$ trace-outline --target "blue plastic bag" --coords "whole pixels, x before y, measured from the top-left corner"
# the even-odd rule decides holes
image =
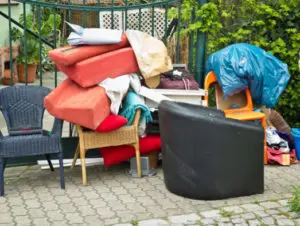
[[[206,65],[206,72],[214,71],[217,77],[218,82],[223,90],[224,98],[228,97],[243,90],[248,87],[252,96],[253,102],[260,105],[266,105],[266,107],[271,108],[275,106],[281,94],[287,85],[290,78],[287,65],[283,63],[273,55],[256,46],[244,43],[237,43],[229,46],[209,56]]]

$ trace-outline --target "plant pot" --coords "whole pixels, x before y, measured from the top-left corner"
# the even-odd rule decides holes
[[[5,85],[13,85],[17,82],[18,78],[16,74],[13,74],[13,81],[11,84],[10,69],[6,69],[4,72],[4,77],[2,79],[2,84]]]
[[[27,82],[29,83],[33,83],[35,80],[36,76],[37,64],[28,64],[27,67],[27,76],[28,74]],[[18,75],[18,79],[20,83],[25,83],[26,81],[25,65],[23,64],[18,64],[17,67]]]

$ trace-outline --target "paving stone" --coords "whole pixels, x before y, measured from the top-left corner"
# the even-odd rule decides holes
[[[66,214],[67,213],[73,213],[77,211],[77,209],[74,204],[70,203],[72,204],[63,204],[59,205],[59,209],[61,209],[62,213]]]
[[[287,206],[289,201],[288,199],[282,199],[284,200],[279,200],[278,203],[282,206]]]
[[[58,204],[57,206],[56,202],[52,201],[48,202],[46,202],[42,203],[43,207],[45,211],[57,210],[58,208]]]
[[[271,217],[264,217],[266,218],[262,218],[262,222],[267,225],[271,225],[275,224],[275,220]]]
[[[2,203],[0,206],[0,214],[3,213],[7,213],[11,211],[9,206],[5,204],[3,205]],[[22,208],[24,206],[18,206]],[[17,207],[13,207],[12,209],[16,208]],[[1,196],[0,198],[1,200]]]
[[[8,205],[11,206],[23,206],[24,204],[24,200],[20,197],[12,197],[8,199]]]
[[[257,211],[255,212],[254,213],[254,214],[262,218],[263,217],[269,216],[268,215],[265,211]]]
[[[96,199],[94,200],[89,200],[89,202],[94,208],[97,207],[103,207],[107,206],[107,203],[102,199]],[[112,200],[115,201],[117,200]]]
[[[207,211],[204,211],[199,214],[206,218],[216,218],[220,217],[220,211],[218,210],[211,210]]]
[[[12,214],[15,216],[26,216],[28,212],[27,209],[26,209],[22,206],[14,206],[16,207],[12,208]]]
[[[66,218],[70,224],[82,224],[83,222],[83,216],[82,218],[79,214],[78,216],[78,213],[67,213],[66,216]]]
[[[221,218],[217,218],[216,220],[221,223],[223,223],[230,222],[230,218],[226,217],[219,217]]]
[[[33,218],[43,218],[45,217],[45,213],[40,209],[29,209],[28,212],[32,219]]]
[[[57,203],[60,204],[67,204],[71,203],[71,199],[65,196],[58,196],[56,199]]]
[[[78,210],[80,215],[83,216],[88,216],[95,215],[96,213],[96,211],[92,208],[89,206],[80,206],[76,209]]]
[[[223,210],[234,213],[235,214],[243,213],[244,211],[241,207],[235,206],[228,206],[230,207],[226,207],[222,208]]]
[[[119,218],[107,218],[109,219],[105,219],[104,224],[107,225],[111,225],[115,224],[119,222]]]
[[[277,222],[278,226],[294,226],[295,224],[292,220],[288,219],[277,219]]]
[[[11,223],[13,220],[12,216],[8,213],[1,213],[0,221],[0,225],[2,223]]]
[[[235,226],[231,223],[227,223],[222,222],[218,223],[218,226]]]
[[[29,209],[34,208],[32,209],[39,208],[41,206],[40,201],[37,199],[29,199],[31,200],[26,200],[25,203],[28,209],[29,207]]]
[[[266,210],[266,213],[270,215],[274,215],[279,213],[279,211],[272,209],[268,210]]]
[[[248,221],[249,225],[250,226],[257,226],[261,225],[261,222],[258,220],[250,220]]]
[[[242,214],[241,217],[248,220],[251,219],[255,219],[256,218],[254,214],[252,213],[244,213],[246,214]]]
[[[98,216],[94,215],[95,216],[88,216],[84,217],[84,222],[90,225],[103,225],[104,223]]]
[[[107,208],[101,208],[97,209],[98,216],[99,215],[101,218],[102,219],[112,218],[115,217],[116,213],[115,215],[115,212]]]
[[[46,226],[51,225],[46,218],[40,218],[38,219],[33,219],[33,225],[40,226]]]
[[[28,224],[28,226],[32,225],[32,221],[27,217],[29,216],[16,216],[15,218],[14,216],[14,221],[16,224],[17,225],[27,226]]]
[[[234,218],[236,219],[232,219],[232,223],[237,224],[241,224],[246,223],[245,219],[241,218]]]
[[[210,218],[206,218],[204,219],[200,219],[199,222],[204,225],[214,225],[215,223],[216,222],[212,219]]]
[[[116,225],[112,225],[115,226],[134,226],[131,224],[114,224]]]
[[[84,196],[89,200],[91,200],[96,199],[100,197],[99,194],[95,193],[97,192],[91,191],[89,192],[83,193]]]
[[[171,223],[176,224],[195,224],[198,220],[202,219],[196,214],[190,214],[188,215],[172,216],[168,218]]]
[[[161,219],[151,219],[153,220],[148,220],[140,221],[138,224],[138,226],[163,226],[168,225],[170,224],[166,221]]]
[[[261,202],[260,205],[267,209],[272,209],[280,207],[280,204],[276,202]]]
[[[246,211],[247,212],[252,212],[262,210],[264,210],[263,207],[260,206],[256,204],[245,204],[240,207],[244,208]]]
[[[54,221],[60,221],[65,219],[64,215],[58,210],[53,210],[55,211],[51,210],[53,211],[47,211],[47,215],[49,219],[49,220],[53,222]]]
[[[136,202],[135,198],[131,195],[118,195],[118,199],[122,201],[122,202],[126,204],[127,203],[135,203]]]

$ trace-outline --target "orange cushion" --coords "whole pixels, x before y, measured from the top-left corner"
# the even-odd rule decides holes
[[[78,124],[84,127],[94,130],[105,120],[110,113],[110,101],[106,94],[105,89],[99,86],[95,86],[90,88],[83,88],[78,85],[71,80],[67,78],[44,99],[45,107],[50,114],[56,117],[75,124]]]
[[[134,73],[139,71],[138,65],[132,48],[128,47],[102,54],[79,62],[73,65],[69,66],[65,66],[57,61],[57,67],[63,72],[71,79],[81,86],[84,87],[89,87],[98,84],[107,78],[113,78],[130,73]]]
[[[98,132],[107,132],[111,131],[116,130],[126,125],[128,121],[127,118],[123,117],[124,116],[111,114],[96,128],[97,133]]]
[[[48,52],[48,56],[56,63],[58,63],[66,66],[74,64],[81,61],[98,55],[118,49],[130,46],[127,38],[125,34],[125,32],[122,36],[122,40],[121,42],[117,44],[105,45],[95,45],[91,46],[89,45],[81,46],[66,46],[54,49]]]

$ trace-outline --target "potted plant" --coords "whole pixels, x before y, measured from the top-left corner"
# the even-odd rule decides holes
[[[19,82],[24,83],[26,82],[26,68],[27,70],[27,82],[31,83],[35,81],[37,68],[40,61],[40,48],[42,48],[42,59],[45,59],[47,55],[46,47],[44,43],[40,47],[40,42],[38,38],[28,32],[24,35],[24,33],[15,27],[12,30],[12,40],[19,43],[20,47],[20,53],[16,60],[17,60],[17,66],[18,78]],[[40,21],[40,33],[39,32],[39,26],[32,14],[27,14],[25,19],[27,29],[28,29],[38,35],[40,34],[44,39],[49,39],[49,35],[51,35],[53,29],[54,19],[54,15],[51,13],[47,19],[48,20]],[[56,30],[60,27],[61,20],[60,15],[56,15]],[[22,13],[19,18],[19,23],[24,25],[24,18]],[[24,47],[26,43],[26,48]]]

